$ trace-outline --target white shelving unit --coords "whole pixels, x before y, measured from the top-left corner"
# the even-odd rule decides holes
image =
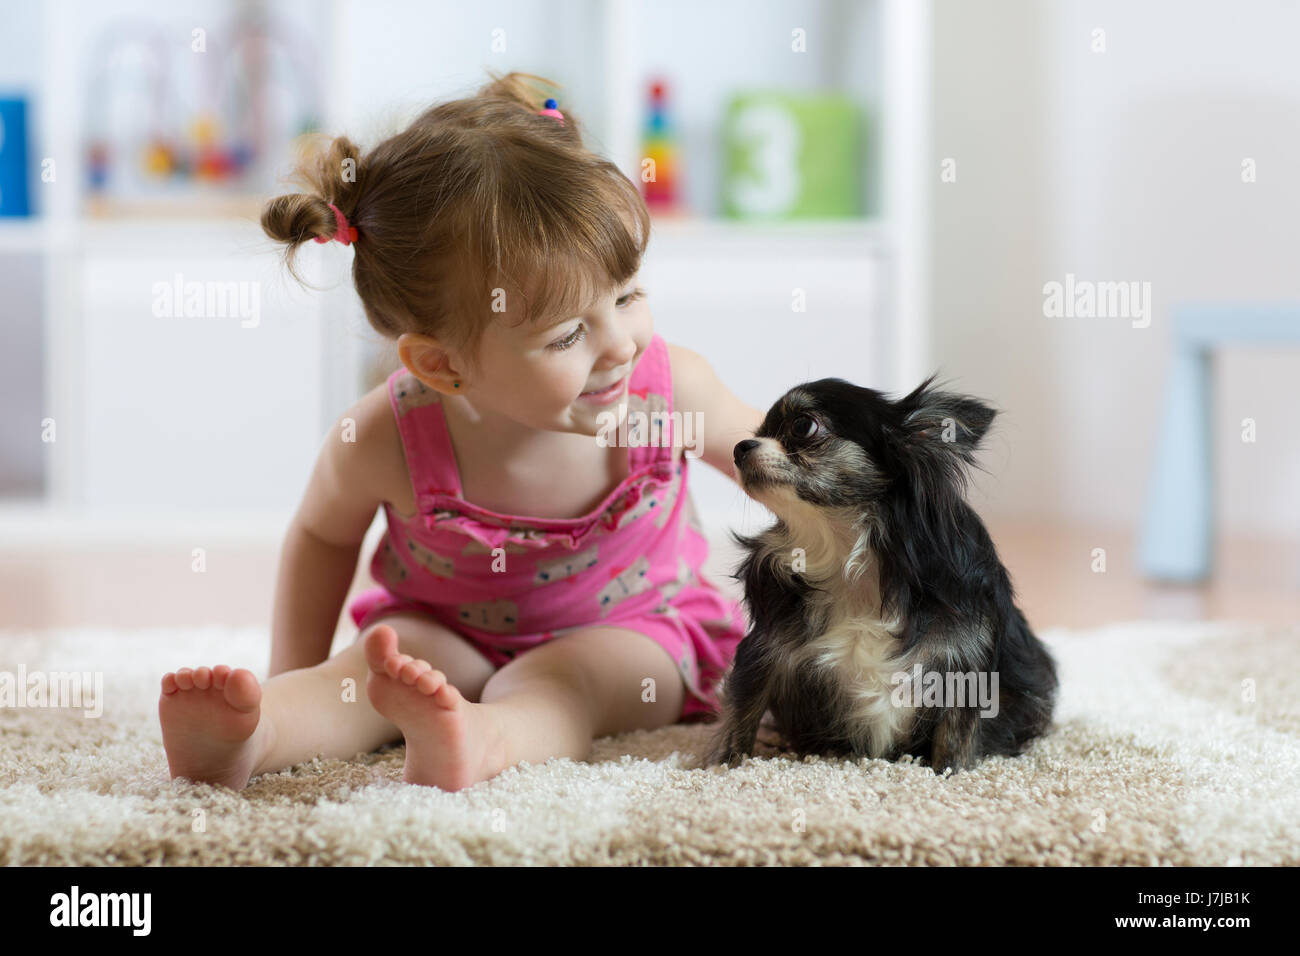
[[[928,370],[927,296],[929,3],[892,0],[688,4],[671,0],[579,0],[570,4],[434,3],[333,0],[322,7],[329,58],[323,126],[371,143],[373,131],[433,100],[467,93],[487,79],[485,71],[518,69],[561,79],[599,147],[631,177],[637,173],[644,84],[657,72],[691,81],[681,117],[689,196],[709,196],[718,170],[708,139],[721,119],[723,91],[758,87],[835,88],[859,95],[868,119],[868,216],[852,221],[752,224],[712,218],[656,219],[643,277],[650,290],[659,334],[702,352],[741,397],[762,408],[796,382],[833,373],[890,392],[912,387]],[[42,191],[40,221],[0,223],[0,255],[34,253],[44,261],[46,407],[58,423],[59,440],[48,447],[48,488],[44,501],[0,501],[0,546],[29,547],[60,526],[72,540],[135,520],[142,536],[185,532],[197,526],[259,528],[275,539],[297,501],[324,432],[358,395],[372,337],[346,278],[351,254],[333,245],[305,248],[299,262],[323,293],[298,290],[285,276],[255,221],[228,218],[88,220],[81,216],[79,48],[66,40],[110,16],[89,2],[44,5],[36,151],[59,158],[60,187]],[[194,323],[162,332],[147,311],[148,288],[179,270],[263,282],[262,329],[216,332]],[[743,506],[738,488],[700,467],[693,488],[706,520],[732,522]],[[817,63],[780,53],[795,25],[815,39]],[[792,315],[787,303],[793,287],[808,290],[809,313]],[[494,28],[510,38],[505,55],[489,51]],[[376,50],[385,50],[384,70],[375,68]],[[225,10],[217,0],[190,7]]]

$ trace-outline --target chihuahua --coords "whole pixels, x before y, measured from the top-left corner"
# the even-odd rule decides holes
[[[975,398],[933,389],[933,375],[899,401],[835,377],[795,386],[772,406],[754,436],[735,445],[734,460],[743,491],[775,514],[778,523],[754,537],[731,534],[747,555],[733,578],[742,582],[752,623],[719,690],[723,713],[703,765],[738,764],[751,753],[767,711],[785,749],[804,755],[926,758],[935,773],[973,768],[985,755],[1016,755],[1050,723],[1058,684],[1054,661],[1014,602],[1013,587],[983,523],[964,499],[968,466],[997,412]]]

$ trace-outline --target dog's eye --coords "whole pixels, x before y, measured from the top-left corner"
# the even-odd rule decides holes
[[[793,421],[792,426],[795,437],[806,439],[813,437],[819,431],[819,426],[816,420],[809,416],[805,415],[801,415]]]

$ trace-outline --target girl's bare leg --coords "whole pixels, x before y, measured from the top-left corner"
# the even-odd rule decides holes
[[[493,671],[493,665],[460,636],[424,615],[404,613],[386,616],[366,629],[353,644],[319,665],[280,674],[260,686],[251,671],[226,667],[185,669],[163,676],[159,715],[170,774],[242,789],[250,778],[264,772],[280,770],[317,756],[348,758],[399,739],[402,731],[373,708],[365,689],[369,672],[364,650],[366,637],[383,627],[404,651],[438,663],[470,700],[477,700]]]
[[[673,659],[657,644],[637,631],[616,627],[595,627],[572,632],[531,650],[502,667],[486,681],[478,704],[466,699],[443,673],[424,661],[399,654],[392,634],[376,628],[366,639],[366,656],[372,672],[366,689],[376,709],[401,729],[407,744],[404,780],[455,791],[489,778],[518,762],[542,763],[552,757],[586,758],[596,737],[675,723],[680,717],[686,691]]]

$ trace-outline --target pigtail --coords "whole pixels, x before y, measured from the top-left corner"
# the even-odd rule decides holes
[[[285,263],[295,278],[301,280],[294,267],[297,250],[305,242],[319,238],[334,238],[338,222],[330,206],[332,202],[355,226],[362,185],[361,152],[347,136],[332,138],[319,133],[301,138],[299,145],[299,159],[288,181],[301,187],[303,191],[274,197],[265,204],[260,220],[264,232],[272,239],[285,244]]]

